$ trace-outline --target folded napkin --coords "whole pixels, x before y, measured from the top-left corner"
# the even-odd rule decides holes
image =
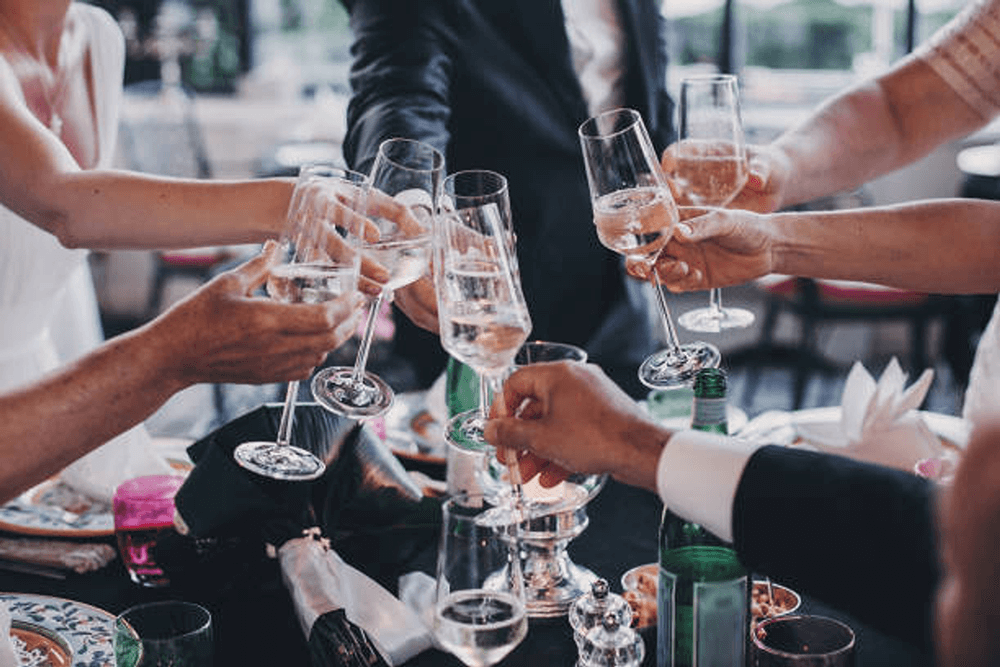
[[[912,472],[917,461],[942,455],[943,451],[941,440],[928,427],[917,409],[924,399],[933,379],[933,369],[926,369],[911,386],[904,388],[907,377],[894,356],[876,382],[860,362],[855,362],[846,380],[842,396],[840,423],[830,438],[810,438],[809,428],[804,424],[797,425],[798,430],[811,445],[855,458]]]
[[[431,634],[417,614],[373,580],[349,565],[329,546],[329,541],[321,537],[319,528],[305,530],[306,536],[287,541],[278,551],[284,583],[291,595],[300,624],[308,640],[313,665],[342,665],[346,667],[366,667],[378,665],[400,665],[433,645]]]
[[[177,473],[164,458],[156,452],[152,438],[141,423],[104,444],[67,466],[59,475],[61,481],[75,490],[93,499],[111,504],[115,490],[120,483],[139,476]]]

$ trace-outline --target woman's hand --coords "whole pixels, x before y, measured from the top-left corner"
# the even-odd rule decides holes
[[[772,272],[775,264],[773,232],[766,216],[747,211],[726,209],[702,209],[690,207],[680,207],[681,218],[671,239],[661,252],[655,264],[662,284],[673,292],[681,292],[742,284]],[[649,266],[635,261],[625,263],[630,274],[639,278],[648,278]]]

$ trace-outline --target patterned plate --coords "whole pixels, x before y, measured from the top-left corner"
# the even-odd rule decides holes
[[[115,618],[112,614],[95,607],[71,600],[41,595],[14,593],[0,593],[0,604],[7,605],[14,629],[26,629],[49,639],[51,643],[49,655],[58,658],[60,652],[53,647],[69,648],[73,667],[114,667],[113,633]],[[45,664],[57,665],[70,663],[50,662]]]

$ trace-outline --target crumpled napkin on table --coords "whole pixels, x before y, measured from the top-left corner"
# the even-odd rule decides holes
[[[306,530],[307,536],[287,541],[278,551],[283,581],[292,598],[298,618],[309,643],[313,664],[358,667],[377,665],[400,665],[433,645],[431,634],[417,614],[373,580],[349,565],[330,547],[327,539],[319,537],[319,528]]]
[[[914,383],[904,388],[907,377],[894,356],[877,381],[871,375],[860,362],[856,362],[849,373],[842,393],[841,416],[836,437],[810,439],[808,426],[800,423],[797,428],[807,441],[820,449],[887,466],[912,472],[918,460],[939,456],[944,452],[941,440],[931,431],[917,409],[924,399],[933,379],[933,369],[926,369]]]

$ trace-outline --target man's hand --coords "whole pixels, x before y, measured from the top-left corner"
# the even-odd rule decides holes
[[[176,373],[182,385],[204,382],[222,382],[255,384],[305,379],[324,360],[327,353],[350,338],[357,326],[362,313],[363,297],[355,293],[322,304],[289,304],[252,294],[264,283],[277,255],[278,247],[269,241],[262,253],[239,267],[218,276],[178,303],[148,325],[151,343],[160,346],[171,372]]]
[[[672,432],[654,420],[595,365],[576,362],[551,362],[534,364],[516,370],[505,383],[503,396],[497,398],[485,430],[486,440],[498,447],[498,457],[503,461],[525,450],[531,454],[518,456],[525,481],[539,473],[542,485],[553,486],[566,477],[566,471],[588,474],[609,473],[621,481],[655,491],[657,464],[662,447]]]

